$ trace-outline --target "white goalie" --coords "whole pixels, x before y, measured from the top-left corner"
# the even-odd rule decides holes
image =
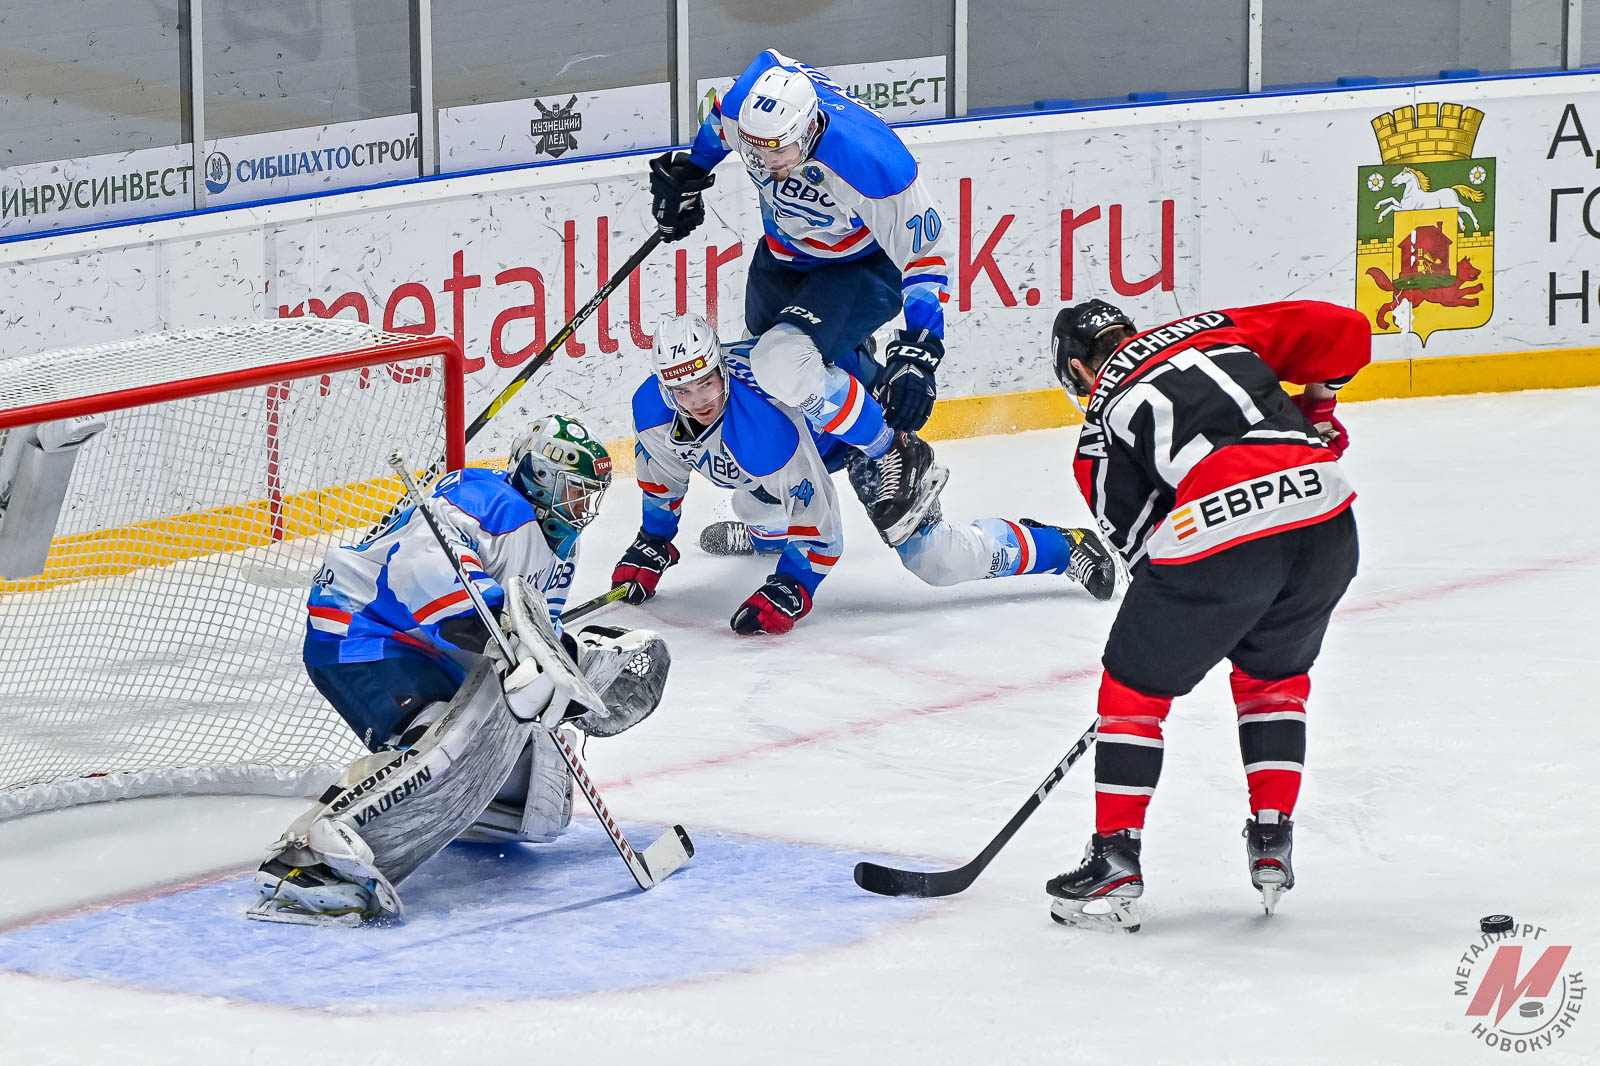
[[[553,588],[564,602],[579,531],[593,518],[610,476],[608,456],[575,419],[543,418],[516,447],[507,473],[473,469],[445,475],[431,490],[426,508],[410,508],[365,543],[331,551],[310,597],[306,660],[309,677],[370,748],[277,840],[255,878],[259,897],[248,916],[274,922],[351,924],[404,913],[396,886],[453,839],[550,842],[571,819],[573,782],[559,729],[610,737],[644,720],[659,703],[671,661],[662,639],[650,631],[590,625],[573,637],[561,632]],[[453,562],[427,523],[435,508],[455,547]],[[494,639],[473,601],[501,610]]]

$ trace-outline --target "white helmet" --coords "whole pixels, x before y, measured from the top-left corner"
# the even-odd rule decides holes
[[[769,169],[758,150],[773,151],[792,144],[800,144],[802,159],[811,153],[818,130],[818,97],[815,87],[805,73],[774,66],[762,73],[753,84],[741,106],[737,122],[742,154],[747,168],[758,175],[765,176]]]
[[[657,326],[653,347],[655,372],[662,385],[669,388],[688,384],[722,370],[721,346],[715,331],[704,318],[695,313],[664,318]]]

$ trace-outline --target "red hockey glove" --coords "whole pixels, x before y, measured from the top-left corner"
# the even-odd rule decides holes
[[[1291,396],[1291,401],[1312,425],[1315,430],[1337,458],[1341,457],[1349,445],[1348,432],[1334,413],[1337,398],[1332,397],[1322,400],[1312,400],[1306,392]]]
[[[797,621],[810,611],[812,604],[811,594],[797,579],[787,574],[772,574],[760,589],[747,599],[735,612],[730,623],[733,630],[740,635],[750,635],[762,632],[781,634],[789,632]]]
[[[657,585],[664,571],[679,560],[679,552],[670,541],[648,535],[641,531],[614,570],[611,580],[612,586],[626,586],[628,590],[624,600],[631,604],[639,604],[655,595]]]

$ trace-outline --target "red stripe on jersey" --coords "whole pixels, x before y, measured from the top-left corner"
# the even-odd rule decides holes
[[[1326,448],[1305,443],[1283,442],[1274,443],[1241,441],[1218,448],[1200,460],[1176,488],[1174,508],[1181,509],[1184,505],[1235,485],[1282,473],[1290,473],[1297,468],[1335,461],[1332,452]]]
[[[464,589],[458,589],[432,601],[416,611],[413,617],[419,622],[443,609],[469,599],[469,593]]]
[[[844,403],[838,413],[823,428],[824,433],[832,433],[847,422],[851,421],[860,408],[859,396],[860,388],[858,381],[854,376],[848,376],[849,383],[847,395]]]
[[[787,530],[786,535],[790,537],[810,537],[814,538],[819,536],[819,531],[817,527],[807,526],[790,526]]]
[[[348,624],[352,619],[352,613],[329,607],[307,606],[308,614],[318,617]]]
[[[903,273],[909,273],[916,269],[929,266],[946,266],[948,262],[942,257],[928,257],[920,259],[914,260],[905,267]]]
[[[834,245],[810,238],[802,238],[801,243],[819,249],[832,252],[843,252],[870,235],[870,231],[864,225]]]
[[[810,561],[819,565],[831,567],[838,561],[839,556],[828,556],[815,552],[807,551],[807,557]]]
[[[782,256],[790,260],[797,258],[797,253],[787,247],[772,235],[768,234],[765,238],[766,243],[770,251],[777,255]]]
[[[637,484],[645,491],[650,493],[663,495],[668,494],[670,490],[668,486],[639,479]]]

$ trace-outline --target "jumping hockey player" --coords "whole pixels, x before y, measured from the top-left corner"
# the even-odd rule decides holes
[[[1098,704],[1095,831],[1080,866],[1047,882],[1052,916],[1063,924],[1139,927],[1137,900],[1143,893],[1140,834],[1162,765],[1162,726],[1174,698],[1188,693],[1214,665],[1228,658],[1251,813],[1244,830],[1249,876],[1269,914],[1293,883],[1291,822],[1305,759],[1308,672],[1318,654],[1332,612],[1357,570],[1358,552],[1352,490],[1336,461],[1349,441],[1333,412],[1337,390],[1370,361],[1370,328],[1361,313],[1318,301],[1287,302],[1198,314],[1140,334],[1122,310],[1095,299],[1060,311],[1051,340],[1056,373],[1069,394],[1087,405],[1075,462],[1076,479],[1102,529],[1132,567],[1132,581],[1107,639]],[[1306,393],[1291,399],[1279,382],[1306,385]]]
[[[395,885],[453,839],[553,841],[571,819],[572,779],[550,732],[564,717],[589,735],[611,736],[645,718],[658,703],[670,661],[663,642],[652,632],[590,625],[573,637],[560,631],[560,615],[574,571],[580,531],[593,520],[611,478],[611,459],[577,419],[551,414],[537,421],[511,452],[507,472],[470,468],[441,477],[428,494],[461,535],[460,558],[468,576],[522,653],[516,663],[505,663],[439,542],[414,506],[365,542],[330,550],[310,593],[304,659],[310,680],[372,753],[357,760],[276,843],[254,879],[260,896],[249,916],[270,921],[354,924],[365,918],[398,916],[402,909]],[[601,706],[579,705],[584,678],[604,698]]]
[[[735,611],[730,624],[738,634],[784,633],[809,612],[816,589],[842,553],[842,530],[828,462],[850,452],[847,445],[823,435],[814,437],[800,413],[771,399],[754,384],[747,360],[755,341],[722,346],[708,322],[693,314],[665,320],[657,330],[654,347],[655,371],[633,395],[638,480],[644,495],[642,529],[613,572],[612,583],[628,587],[630,603],[653,597],[662,573],[680,558],[673,541],[679,526],[679,510],[694,470],[719,487],[735,490],[734,508],[745,521],[710,525],[702,534],[701,546],[717,554],[776,554],[775,573]],[[1029,520],[984,519],[961,527],[942,521],[937,508],[896,551],[905,567],[932,586],[1020,574],[1069,573],[1099,599],[1109,599],[1115,586],[1114,562],[1093,532],[1051,526]]]
[[[748,356],[755,379],[767,394],[801,411],[813,427],[859,449],[861,470],[851,480],[883,538],[893,547],[903,543],[930,512],[944,478],[929,446],[914,433],[927,422],[936,394],[935,373],[943,355],[943,304],[949,298],[942,216],[918,175],[918,163],[884,119],[819,71],[768,49],[755,59],[726,94],[714,99],[689,153],[656,157],[650,162],[654,217],[666,241],[680,240],[702,222],[711,170],[736,146],[759,196],[765,235],[752,257],[745,297],[745,331],[759,339]],[[904,311],[905,326],[885,348],[886,366],[880,368],[864,347],[872,332]]]

